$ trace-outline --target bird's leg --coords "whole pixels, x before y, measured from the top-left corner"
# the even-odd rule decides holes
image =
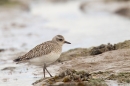
[[[44,64],[45,68],[45,69],[48,73],[50,76],[51,78],[52,76],[48,70],[47,71],[46,64]]]
[[[44,63],[43,69],[44,79],[45,77],[45,73],[46,65]]]

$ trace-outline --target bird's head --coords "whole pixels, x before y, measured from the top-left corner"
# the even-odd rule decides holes
[[[68,44],[72,44],[70,42],[66,41],[62,35],[55,35],[57,36],[53,37],[52,41],[54,41],[61,45],[65,44],[64,43]]]

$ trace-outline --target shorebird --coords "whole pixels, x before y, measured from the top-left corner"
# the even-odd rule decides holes
[[[37,66],[43,66],[44,79],[45,77],[45,70],[47,71],[51,78],[52,76],[49,72],[46,67],[56,61],[60,56],[62,51],[62,47],[64,43],[71,44],[70,42],[66,41],[65,40],[63,36],[61,35],[56,35],[56,36],[52,38],[52,40],[44,42],[44,43],[38,45],[25,54],[15,59],[14,58],[14,62],[20,63],[23,62],[27,62]]]

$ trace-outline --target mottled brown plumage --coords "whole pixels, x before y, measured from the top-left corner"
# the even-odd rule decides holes
[[[21,61],[28,60],[32,58],[36,58],[41,56],[46,55],[50,53],[54,50],[56,52],[61,52],[61,46],[59,45],[55,42],[51,41],[46,41],[48,42],[45,42],[41,44],[38,45],[32,49],[27,53],[25,55],[21,56],[18,58],[20,62]]]

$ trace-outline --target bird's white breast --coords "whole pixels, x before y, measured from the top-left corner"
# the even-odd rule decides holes
[[[29,62],[34,65],[41,66],[45,65],[44,64],[44,62],[47,66],[48,65],[56,61],[60,56],[61,52],[58,53],[52,52],[49,54],[38,57],[30,59]]]

